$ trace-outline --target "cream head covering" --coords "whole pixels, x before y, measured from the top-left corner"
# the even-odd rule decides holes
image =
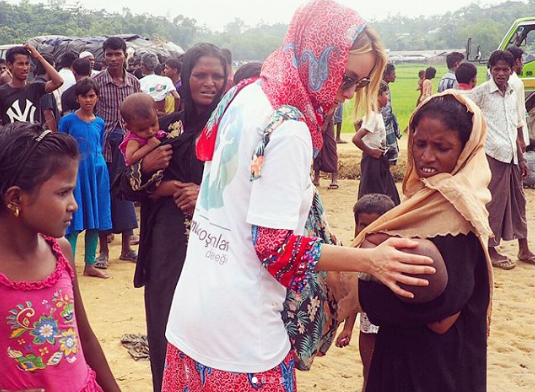
[[[92,56],[94,57],[92,53],[88,51],[84,51],[79,54],[79,58],[81,59]]]

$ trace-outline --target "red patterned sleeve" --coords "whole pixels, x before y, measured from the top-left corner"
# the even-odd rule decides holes
[[[322,242],[318,237],[308,237],[296,235],[291,230],[264,228],[266,227],[253,226],[253,242],[258,258],[271,275],[286,287],[297,291],[301,291],[305,284],[307,276],[315,267],[320,258]]]

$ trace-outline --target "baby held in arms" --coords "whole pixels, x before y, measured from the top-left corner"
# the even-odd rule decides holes
[[[125,127],[128,132],[119,148],[125,159],[126,166],[130,166],[143,158],[150,152],[160,145],[162,140],[166,138],[167,133],[159,129],[159,124],[154,99],[145,93],[134,93],[126,98],[123,102],[120,108],[122,118],[125,122]]]

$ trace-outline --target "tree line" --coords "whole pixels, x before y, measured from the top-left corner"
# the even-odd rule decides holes
[[[50,0],[46,3],[32,4],[27,0],[21,0],[19,4],[10,4],[5,1],[0,0],[0,44],[21,43],[32,37],[42,35],[56,35],[79,36],[106,35],[135,33],[153,39],[162,39],[171,41],[187,49],[197,42],[211,42],[221,47],[230,48],[236,60],[263,60],[280,45],[287,28],[286,24],[271,24],[261,23],[255,26],[249,26],[243,20],[236,18],[225,26],[221,32],[212,31],[208,26],[199,24],[196,19],[181,15],[171,18],[151,15],[147,13],[141,15],[133,14],[128,8],[124,8],[121,13],[110,13],[105,10],[89,10],[81,6],[67,6],[65,0]],[[472,37],[474,43],[480,44],[482,53],[487,54],[496,48],[504,34],[515,19],[528,16],[535,16],[535,0],[530,0],[526,2],[508,1],[494,7],[482,7],[475,2],[456,11],[428,17],[410,17],[399,15],[390,15],[383,20],[370,21],[382,38],[387,48],[391,50],[416,50],[458,48],[464,48],[468,37]]]

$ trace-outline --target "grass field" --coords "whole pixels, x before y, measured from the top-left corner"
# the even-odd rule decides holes
[[[401,65],[396,65],[396,81],[389,85],[391,90],[393,111],[397,118],[401,129],[404,130],[407,126],[411,115],[416,106],[416,102],[420,93],[416,91],[418,80],[418,71],[426,68],[430,65],[422,64],[403,64]],[[342,127],[342,132],[354,132],[352,111],[354,104],[353,100],[345,103],[344,108],[344,121]],[[440,66],[433,65],[437,70],[437,76],[432,80],[433,84],[433,91],[436,92],[440,78],[448,71],[446,65]],[[483,65],[478,65],[478,84],[486,81],[486,67]]]

